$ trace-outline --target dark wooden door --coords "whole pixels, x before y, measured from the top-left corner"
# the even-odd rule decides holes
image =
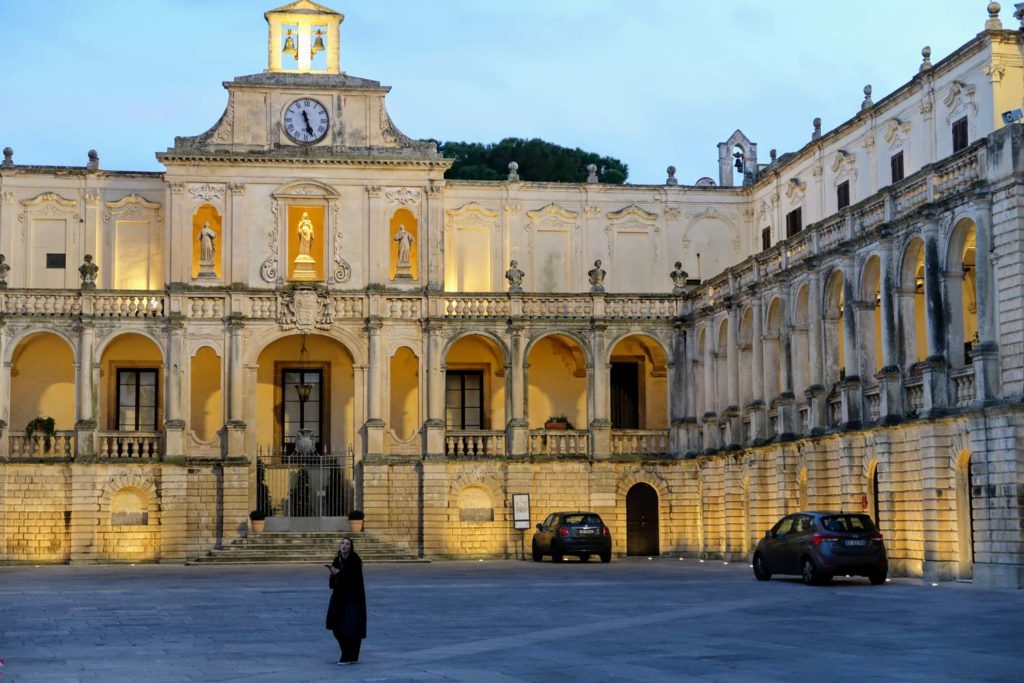
[[[627,536],[627,555],[655,556],[660,554],[659,541],[658,497],[656,491],[647,484],[636,484],[628,492],[626,498]]]
[[[634,362],[612,362],[611,367],[611,417],[613,429],[639,429],[639,365]]]

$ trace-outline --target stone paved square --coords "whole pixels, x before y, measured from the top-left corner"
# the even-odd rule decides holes
[[[370,615],[369,632],[358,666],[339,668],[334,638],[322,627],[328,596],[326,570],[316,566],[263,565],[227,566],[53,566],[0,568],[0,658],[7,660],[2,682],[233,681],[677,681],[689,678],[718,681],[774,680],[861,681],[1019,681],[1024,638],[1024,593],[949,582],[935,587],[915,579],[898,579],[877,588],[860,579],[840,579],[825,587],[807,587],[794,578],[756,583],[747,564],[661,558],[561,564],[508,561],[366,565],[365,572]]]

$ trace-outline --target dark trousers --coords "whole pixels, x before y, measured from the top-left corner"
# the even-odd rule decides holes
[[[341,652],[341,661],[346,662],[350,661],[353,662],[358,661],[362,638],[348,636],[339,630],[333,630],[332,632],[338,642]]]

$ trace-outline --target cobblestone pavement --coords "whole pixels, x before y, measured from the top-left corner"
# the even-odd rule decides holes
[[[687,676],[720,681],[858,681],[1019,681],[1024,648],[1024,591],[984,590],[968,584],[946,583],[935,586],[904,578],[876,588],[861,579],[838,580],[828,587],[807,587],[790,578],[757,583],[747,565],[670,559],[630,559],[611,563],[445,562],[426,565],[368,565],[365,569],[370,616],[369,633],[358,666],[338,667],[336,645],[322,625],[328,597],[326,570],[316,566],[57,566],[0,568],[0,659],[6,660],[2,681],[314,681],[678,681]]]

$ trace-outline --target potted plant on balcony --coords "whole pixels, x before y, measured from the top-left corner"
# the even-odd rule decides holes
[[[363,531],[364,517],[364,513],[360,510],[356,509],[349,512],[348,517],[350,524],[351,531],[354,533],[359,533]]]
[[[38,416],[28,422],[25,428],[25,434],[28,441],[31,442],[36,434],[41,434],[43,439],[44,452],[49,452],[52,440],[55,435],[55,420],[51,417],[45,417]]]
[[[258,509],[250,512],[249,517],[253,533],[258,534],[263,533],[265,524],[265,513]]]
[[[568,420],[566,416],[562,415],[563,416],[553,416],[548,418],[544,425],[545,430],[570,430],[575,428],[573,426]]]

